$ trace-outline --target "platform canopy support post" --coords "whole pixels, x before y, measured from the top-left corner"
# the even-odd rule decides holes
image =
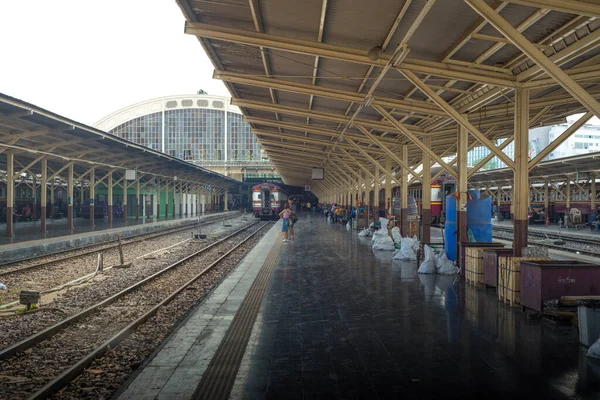
[[[14,154],[10,152],[6,152],[7,172],[7,211],[6,215],[7,217],[7,221],[6,236],[10,237],[14,236],[13,216],[14,208],[14,198],[15,200],[14,191]]]
[[[408,217],[408,169],[403,167],[401,169],[401,224],[400,228],[402,236],[409,236]],[[409,165],[408,154],[408,147],[406,144],[401,146],[402,152],[402,157],[404,164]]]
[[[141,204],[140,199],[140,177],[138,176],[136,180],[136,222],[139,221],[140,213],[140,208]]]
[[[422,229],[422,234],[421,241],[425,243],[430,243],[431,207],[431,158],[428,152],[424,151],[422,161],[423,166],[422,189],[422,209],[421,213]],[[423,143],[427,148],[431,148],[431,137],[428,136],[423,139]]]
[[[386,211],[385,209],[386,217],[392,213],[391,206],[391,183],[392,165],[392,161],[390,156],[386,156],[385,161],[386,176],[385,191],[385,203]]]
[[[73,175],[74,171],[74,167],[72,162],[68,165],[67,172],[67,224],[70,231],[74,230],[73,229],[73,203],[74,181]]]
[[[169,214],[169,182],[167,181],[165,181],[165,220],[168,220]]]
[[[373,192],[374,190],[373,203],[372,208],[374,211],[375,218],[379,215],[379,204],[380,180],[380,173],[379,168],[378,166],[374,166],[374,187]]]
[[[113,178],[113,172],[112,170],[108,172],[107,183],[107,213],[108,223],[112,225],[113,219],[113,185],[114,187]]]
[[[459,194],[459,197],[456,208],[457,216],[457,245],[461,242],[467,242],[467,208],[466,210],[468,185],[467,178],[467,163],[468,141],[468,131],[464,126],[460,125],[458,127],[458,162],[458,175],[457,190]],[[460,257],[460,249],[457,246],[457,262],[461,262]],[[465,268],[462,264],[460,267]]]
[[[189,183],[188,185],[186,182],[184,191],[185,205],[185,216],[187,217],[189,214],[190,192],[189,194]]]
[[[591,173],[590,175],[591,183],[591,191],[590,195],[591,207],[591,212],[593,213],[596,208],[596,177],[595,173]]]
[[[90,220],[90,226],[92,230],[94,227],[94,223],[95,201],[95,167],[92,167],[90,170],[89,185],[90,189],[90,195],[89,202],[90,210],[89,208],[90,216],[89,214]]]
[[[55,188],[55,184],[54,179],[51,180],[50,191],[50,200],[51,214],[51,218],[56,218],[54,206],[55,201],[54,196]]]
[[[37,180],[36,175],[32,173],[32,174],[29,175],[32,177],[32,213],[33,221],[37,220]]]
[[[40,231],[45,234],[46,228],[47,204],[47,159],[45,158],[41,160],[41,200]]]
[[[160,220],[161,208],[161,182],[158,178],[157,180],[156,191],[156,220],[158,221]]]
[[[228,190],[226,189],[225,188],[223,192],[224,200],[224,211],[229,211],[228,204]]]
[[[172,208],[171,213],[172,211],[172,217],[175,218],[176,214],[176,197],[177,183],[175,182],[173,182],[172,199]]]
[[[129,185],[126,178],[125,174],[124,174],[121,179],[122,183],[121,184],[123,195],[122,193],[123,203],[123,210],[122,215],[124,223],[127,223],[127,216],[128,212],[127,207],[128,191]]]
[[[182,217],[183,215],[183,198],[184,194],[183,183],[180,183],[179,186],[179,216]]]
[[[529,183],[528,154],[529,146],[528,136],[529,130],[529,91],[526,89],[516,89],[515,98],[515,111],[514,124],[515,146],[515,162],[513,199],[514,209],[514,244],[513,253],[515,257],[520,257],[522,253],[522,248],[527,247],[528,239],[528,219]]]
[[[546,219],[546,224],[549,224],[549,187],[548,183],[544,183],[544,211]],[[593,184],[592,187],[593,189]]]
[[[571,177],[567,175],[566,186],[566,196],[565,203],[566,207],[565,214],[565,223],[566,221],[566,217],[569,211],[571,204],[570,205],[571,195]]]

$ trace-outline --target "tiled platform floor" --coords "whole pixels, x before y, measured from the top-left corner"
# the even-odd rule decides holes
[[[571,327],[559,327],[540,321],[530,321],[517,309],[500,304],[493,293],[466,286],[452,277],[416,275],[416,263],[391,262],[391,252],[372,252],[369,238],[361,238],[339,225],[327,224],[321,216],[304,213],[296,229],[296,241],[284,244],[231,394],[231,399],[358,398],[371,399],[404,398],[472,398],[585,399],[600,398],[600,363],[586,358],[584,348],[580,347],[576,330]]]

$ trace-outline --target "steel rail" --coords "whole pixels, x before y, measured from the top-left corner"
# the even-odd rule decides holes
[[[95,359],[101,356],[111,349],[117,346],[125,338],[135,331],[135,329],[156,314],[159,309],[173,300],[176,296],[217,265],[234,251],[264,228],[271,223],[267,222],[254,232],[220,257],[215,261],[187,282],[172,293],[166,298],[98,347],[89,353],[73,365],[28,398],[31,400],[45,399],[61,389],[83,372],[88,365]],[[249,226],[254,226],[257,222]],[[185,258],[188,259],[194,255]]]
[[[85,256],[117,248],[119,244],[115,244],[97,249],[92,249],[81,253],[70,255],[53,260],[50,260],[20,268],[13,269],[5,271],[0,271],[0,277],[17,272],[21,272],[50,265],[56,263],[73,259],[78,257]],[[197,221],[195,221],[180,227],[172,228],[158,232],[133,236],[131,240],[127,240],[123,245],[135,244],[145,240],[151,239],[188,229],[197,225]],[[101,246],[111,243],[117,242],[117,238],[109,241],[82,246],[75,249],[68,249],[42,255],[17,260],[2,264],[0,264],[0,267],[6,267],[44,257],[50,257],[56,255],[73,252],[92,247]],[[229,218],[231,216],[222,216],[216,219],[203,222],[209,224],[211,224],[222,221]]]
[[[102,308],[111,304],[127,294],[137,289],[146,283],[175,268],[186,261],[203,253],[209,250],[215,246],[228,240],[249,228],[257,224],[259,220],[242,228],[235,232],[179,260],[167,267],[151,275],[90,307],[63,320],[31,336],[0,351],[0,360],[5,360],[15,355],[52,336],[67,327],[72,325],[83,318],[93,314]]]

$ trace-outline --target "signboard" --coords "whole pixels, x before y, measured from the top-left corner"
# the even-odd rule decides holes
[[[310,192],[311,190],[310,185],[305,185],[304,190],[306,192]]]
[[[137,171],[136,170],[132,170],[128,169],[125,172],[125,176],[126,180],[131,181],[131,180],[135,180],[137,175]]]
[[[312,168],[312,179],[315,180],[323,180],[324,178],[324,169],[322,168]]]

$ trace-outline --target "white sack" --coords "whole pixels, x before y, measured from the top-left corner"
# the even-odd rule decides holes
[[[448,259],[446,254],[443,250],[437,257],[439,263],[439,267],[437,267],[437,273],[443,275],[456,275],[461,271],[456,267],[454,262]]]
[[[588,357],[595,358],[600,358],[600,339],[598,339],[593,345],[589,347],[587,354]]]
[[[374,250],[378,250],[391,251],[395,250],[395,246],[393,241],[391,237],[388,236],[390,235],[386,235],[386,237],[382,237],[377,239],[373,241],[372,245],[372,249]]]
[[[397,227],[395,227],[391,229],[392,237],[395,243],[400,243],[402,239],[401,232],[400,234],[400,229]]]
[[[435,255],[433,251],[429,246],[425,245],[424,248],[424,259],[419,268],[417,272],[420,274],[436,274],[435,260],[434,262]]]
[[[370,235],[370,231],[369,229],[365,229],[360,232],[359,232],[358,236],[363,237],[368,237]]]
[[[409,238],[402,238],[400,242],[401,246],[400,250],[395,253],[393,259],[408,260],[413,261],[417,259],[416,254],[412,247],[413,243],[413,239]]]

